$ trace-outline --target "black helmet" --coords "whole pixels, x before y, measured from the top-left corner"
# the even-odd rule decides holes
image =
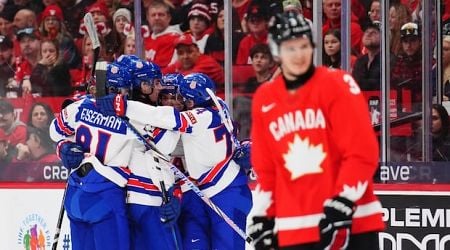
[[[288,12],[279,13],[272,17],[269,23],[269,33],[272,41],[279,45],[281,42],[292,39],[305,36],[309,38],[311,42],[313,42],[312,35],[312,30],[310,25],[302,15],[292,11],[286,11]]]

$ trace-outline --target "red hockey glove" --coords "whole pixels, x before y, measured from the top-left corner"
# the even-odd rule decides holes
[[[355,210],[355,206],[353,202],[345,198],[337,196],[332,199],[325,201],[324,206],[324,211],[325,217],[319,222],[320,234],[320,249],[344,249],[348,246],[352,221],[352,216]]]
[[[252,218],[252,223],[248,229],[249,234],[253,239],[253,244],[256,249],[261,250],[265,250],[278,249],[278,244],[277,235],[273,232],[274,224],[274,218],[270,218],[263,216],[256,216]]]
[[[127,100],[126,96],[119,94],[111,94],[106,96],[102,97],[96,99],[96,107],[98,108],[99,112],[105,115],[110,116],[115,116],[124,117],[126,113],[127,104]]]

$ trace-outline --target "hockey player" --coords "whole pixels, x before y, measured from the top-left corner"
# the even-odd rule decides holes
[[[104,116],[97,112],[95,101],[91,99],[83,99],[67,106],[52,124],[51,130],[54,140],[65,138],[59,144],[59,153],[65,166],[77,170],[70,175],[66,201],[65,206],[71,221],[71,230],[73,242],[73,249],[130,249],[131,242],[131,249],[146,249],[150,247],[157,249],[176,249],[171,230],[163,225],[160,220],[160,211],[176,209],[177,204],[175,198],[170,202],[162,206],[162,196],[158,186],[154,184],[149,176],[150,171],[156,172],[154,159],[151,154],[146,153],[142,143],[137,140],[135,134],[128,129],[124,121],[114,116]],[[149,80],[148,74],[150,66],[146,62],[137,63],[139,69],[143,70],[138,76],[132,75],[138,71],[129,71],[127,67],[114,63],[108,66],[106,85],[109,91],[116,93],[128,93],[134,84]],[[127,215],[125,208],[125,192],[124,187],[127,183],[128,199],[129,205],[128,210],[132,227],[132,239],[130,243]],[[82,151],[91,153],[96,155],[84,158],[84,163],[77,167],[84,156]],[[114,165],[121,166],[129,166],[133,172],[128,180],[129,170],[125,168],[115,168]],[[174,223],[177,218],[165,218],[167,223]],[[124,175],[121,171],[126,172],[125,179],[114,172]],[[133,223],[139,221],[138,225]],[[145,230],[151,228],[150,232]]]
[[[270,27],[271,44],[273,51],[280,59],[281,74],[271,81],[260,86],[253,97],[251,139],[252,137],[251,159],[259,185],[254,199],[253,222],[249,228],[256,244],[257,249],[277,248],[276,237],[273,232],[274,223],[278,236],[279,249],[378,249],[378,232],[384,229],[381,204],[373,192],[372,178],[378,165],[378,145],[371,124],[367,105],[358,85],[349,74],[343,71],[313,66],[314,43],[312,39],[311,28],[303,17],[292,12],[282,13],[278,14],[271,20]]]
[[[180,86],[180,93],[186,100],[186,111],[180,112],[172,107],[159,107],[147,106],[141,103],[132,101],[126,101],[116,96],[105,97],[99,105],[100,109],[107,114],[125,115],[132,120],[136,119],[144,123],[160,128],[179,131],[184,148],[187,170],[190,176],[204,193],[241,228],[245,228],[247,215],[252,205],[251,196],[245,173],[232,159],[234,147],[230,134],[224,125],[218,112],[206,90],[208,88],[214,91],[215,85],[208,76],[198,73],[193,73],[184,77],[185,83]],[[191,190],[181,188],[183,192],[181,204],[182,208],[179,223],[183,241],[183,248],[188,249],[245,249],[245,241],[221,218],[211,209]],[[126,105],[127,109],[125,113],[115,111],[116,105]]]

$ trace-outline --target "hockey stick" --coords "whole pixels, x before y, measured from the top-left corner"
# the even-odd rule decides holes
[[[94,51],[93,68],[91,73],[91,77],[96,76],[97,91],[96,96],[104,96],[105,94],[106,67],[106,62],[101,62],[97,63],[99,58],[100,50],[100,42],[95,26],[92,14],[88,12],[83,18],[85,23],[88,35],[91,40]],[[64,205],[65,201],[68,184],[67,180],[63,195],[59,213],[55,232],[54,239],[52,246],[52,250],[56,250],[58,243],[65,211]]]
[[[154,153],[156,157],[164,161],[170,168],[178,178],[179,178],[187,184],[189,188],[193,190],[196,194],[198,196],[215,212],[240,236],[249,244],[254,240],[249,236],[231,219],[216,205],[214,204],[212,200],[203,193],[186,175],[170,162],[171,161],[150,142],[144,138],[134,126],[130,123],[128,119],[122,119],[128,127],[137,137],[140,141],[144,143],[144,145]]]

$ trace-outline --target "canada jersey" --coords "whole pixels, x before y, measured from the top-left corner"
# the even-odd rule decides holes
[[[273,201],[266,211],[266,216],[275,216],[280,246],[319,241],[318,223],[322,216],[323,204],[325,200],[338,194],[356,202],[357,208],[354,215],[352,233],[357,233],[380,230],[384,227],[381,217],[381,205],[373,193],[371,180],[378,164],[378,147],[375,135],[371,126],[367,105],[358,86],[351,76],[343,71],[317,67],[312,77],[302,86],[290,94],[281,75],[273,80],[262,85],[255,93],[252,106],[252,145],[251,160],[263,192],[272,192]]]
[[[128,129],[126,124],[121,118],[114,116],[106,116],[97,111],[94,99],[86,98],[71,104],[62,110],[51,123],[50,130],[51,137],[54,141],[58,141],[62,139],[68,139],[83,147],[84,151],[93,154],[102,164],[107,165],[102,168],[94,165],[96,170],[105,177],[118,184],[123,187],[127,181],[125,177],[118,182],[111,171],[112,170],[122,175],[121,171],[126,171],[125,168],[118,168],[128,166],[133,148],[139,145],[135,135]],[[107,167],[109,166],[118,166],[116,167]]]
[[[236,185],[246,183],[246,178],[236,178],[240,172],[240,168],[235,162],[231,160],[234,148],[230,134],[222,123],[218,111],[212,108],[196,108],[192,110],[180,112],[176,111],[173,107],[164,106],[158,107],[149,106],[135,101],[128,101],[127,116],[131,119],[157,127],[164,129],[179,131],[181,135],[186,163],[186,168],[191,178],[195,180],[204,193],[210,197],[221,191],[232,183]]]

